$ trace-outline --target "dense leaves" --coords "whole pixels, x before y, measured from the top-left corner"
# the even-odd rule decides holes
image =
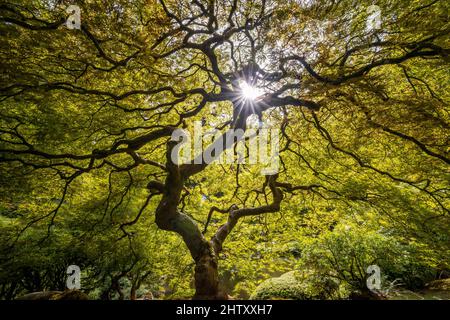
[[[76,264],[82,268],[82,289],[94,299],[134,299],[150,293],[159,298],[224,298],[228,294],[247,299],[261,281],[297,269],[304,271],[292,286],[304,290],[297,298],[347,298],[353,292],[366,290],[366,268],[374,263],[381,267],[385,289],[399,283],[410,290],[423,287],[426,282],[449,275],[450,248],[449,193],[449,44],[448,1],[375,1],[380,20],[373,24],[373,2],[341,1],[212,0],[208,1],[139,0],[135,1],[74,1],[81,9],[81,29],[70,29],[66,27],[68,1],[15,1],[0,3],[0,51],[2,75],[0,85],[0,298],[11,299],[31,291],[64,290],[67,265]],[[215,129],[222,133],[261,124],[280,132],[279,173],[274,175],[261,175],[262,164],[223,164],[190,161],[200,153],[192,154],[184,164],[177,167],[168,156],[175,143],[168,141],[177,127],[193,132],[199,120],[204,131]],[[317,280],[337,281],[338,293],[311,292]],[[243,99],[239,80],[259,88],[263,94],[255,100]],[[211,137],[202,142],[205,147],[211,142]],[[236,152],[234,143],[225,147]]]

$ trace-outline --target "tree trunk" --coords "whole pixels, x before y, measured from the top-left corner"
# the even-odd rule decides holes
[[[226,296],[222,295],[219,290],[219,283],[217,258],[211,243],[205,239],[195,222],[191,218],[184,214],[178,213],[169,223],[164,224],[159,219],[159,227],[168,230],[173,231],[181,235],[185,243],[188,248],[195,263],[194,280],[196,292],[193,299],[204,300],[225,299]]]
[[[157,209],[156,222],[159,228],[166,230],[175,232],[182,236],[184,242],[188,248],[195,263],[195,270],[194,278],[196,292],[193,299],[207,300],[218,299],[226,299],[219,291],[219,283],[217,258],[211,243],[206,240],[196,224],[191,218],[184,214],[178,213],[172,216],[170,220],[165,218],[165,216],[157,213],[161,212]]]
[[[205,251],[204,254],[197,258],[195,269],[195,286],[196,292],[193,299],[200,300],[206,300],[223,299],[226,297],[221,294],[219,287],[218,266],[216,256],[210,252],[212,247],[208,246]]]
[[[136,300],[136,288],[134,286],[131,288],[130,295],[130,300]]]
[[[219,287],[219,283],[217,259],[211,242],[207,241],[194,220],[184,213],[178,210],[184,183],[186,176],[181,174],[180,167],[172,163],[171,154],[172,149],[177,143],[170,140],[166,153],[167,160],[166,167],[169,172],[164,186],[157,187],[163,195],[155,212],[155,221],[158,227],[163,230],[175,232],[180,235],[188,248],[195,263],[195,286],[196,292],[193,299],[225,299],[226,295],[221,294]],[[158,184],[151,184],[154,187]]]

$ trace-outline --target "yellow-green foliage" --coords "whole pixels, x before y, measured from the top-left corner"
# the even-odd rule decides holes
[[[338,297],[337,293],[339,286],[337,282],[329,277],[324,276],[308,270],[304,270],[300,271],[292,271],[284,274],[279,277],[268,279],[259,285],[249,299],[265,300],[266,299],[286,299],[303,300],[326,299],[332,299]]]

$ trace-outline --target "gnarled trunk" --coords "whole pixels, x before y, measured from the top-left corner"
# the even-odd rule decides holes
[[[135,287],[134,286],[131,288],[130,295],[130,300],[136,300],[136,291],[137,291]]]
[[[192,299],[206,300],[219,299],[223,299],[226,297],[220,291],[219,287],[218,266],[217,260],[216,256],[212,253],[212,249],[209,244],[205,249],[203,255],[197,257],[195,269],[195,287],[196,291],[195,295]]]
[[[215,236],[213,242],[207,241],[194,220],[178,209],[185,181],[189,177],[203,170],[208,165],[205,161],[198,165],[196,160],[192,164],[177,166],[172,160],[172,151],[178,142],[170,140],[167,145],[166,154],[167,161],[165,168],[168,172],[165,183],[163,184],[157,181],[150,181],[147,188],[156,194],[163,194],[155,213],[155,221],[158,227],[163,230],[175,232],[181,236],[189,250],[191,255],[195,262],[195,285],[196,291],[194,299],[227,299],[228,296],[219,290],[219,284],[217,254],[221,249],[221,244],[240,216],[236,215],[235,220],[223,227],[220,233]],[[234,145],[234,138],[230,143],[229,139],[219,139],[206,152],[215,146],[220,146],[227,150]],[[236,116],[234,128],[245,130],[245,120],[250,114]],[[261,209],[265,212],[271,211],[273,206],[268,206]],[[228,132],[222,136],[225,137],[230,133],[232,136],[233,130]],[[218,157],[221,153],[214,153],[214,157]],[[242,139],[242,134],[239,135],[238,140]],[[245,212],[241,215],[249,214]]]
[[[218,267],[217,258],[211,243],[207,241],[194,221],[189,217],[182,213],[178,213],[169,220],[157,219],[157,224],[161,229],[175,232],[181,235],[195,263],[194,275],[196,292],[193,299],[207,300],[218,299],[225,299],[227,296],[222,294],[219,289]]]

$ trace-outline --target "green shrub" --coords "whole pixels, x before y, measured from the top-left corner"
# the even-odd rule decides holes
[[[250,298],[255,300],[278,299],[310,300],[319,299],[330,299],[336,297],[338,288],[338,284],[332,279],[318,274],[309,270],[307,271],[292,271],[284,274],[277,278],[272,278],[265,281],[258,286]]]
[[[364,294],[368,292],[366,281],[369,276],[366,271],[368,266],[375,265],[379,266],[381,273],[381,290],[388,290],[394,282],[398,285],[408,289],[415,289],[423,287],[426,283],[434,279],[437,270],[429,253],[412,242],[401,241],[396,238],[377,231],[360,228],[338,228],[331,232],[326,233],[305,250],[302,259],[299,263],[300,267],[316,270],[338,279],[343,287],[345,287],[348,294],[357,292]]]

